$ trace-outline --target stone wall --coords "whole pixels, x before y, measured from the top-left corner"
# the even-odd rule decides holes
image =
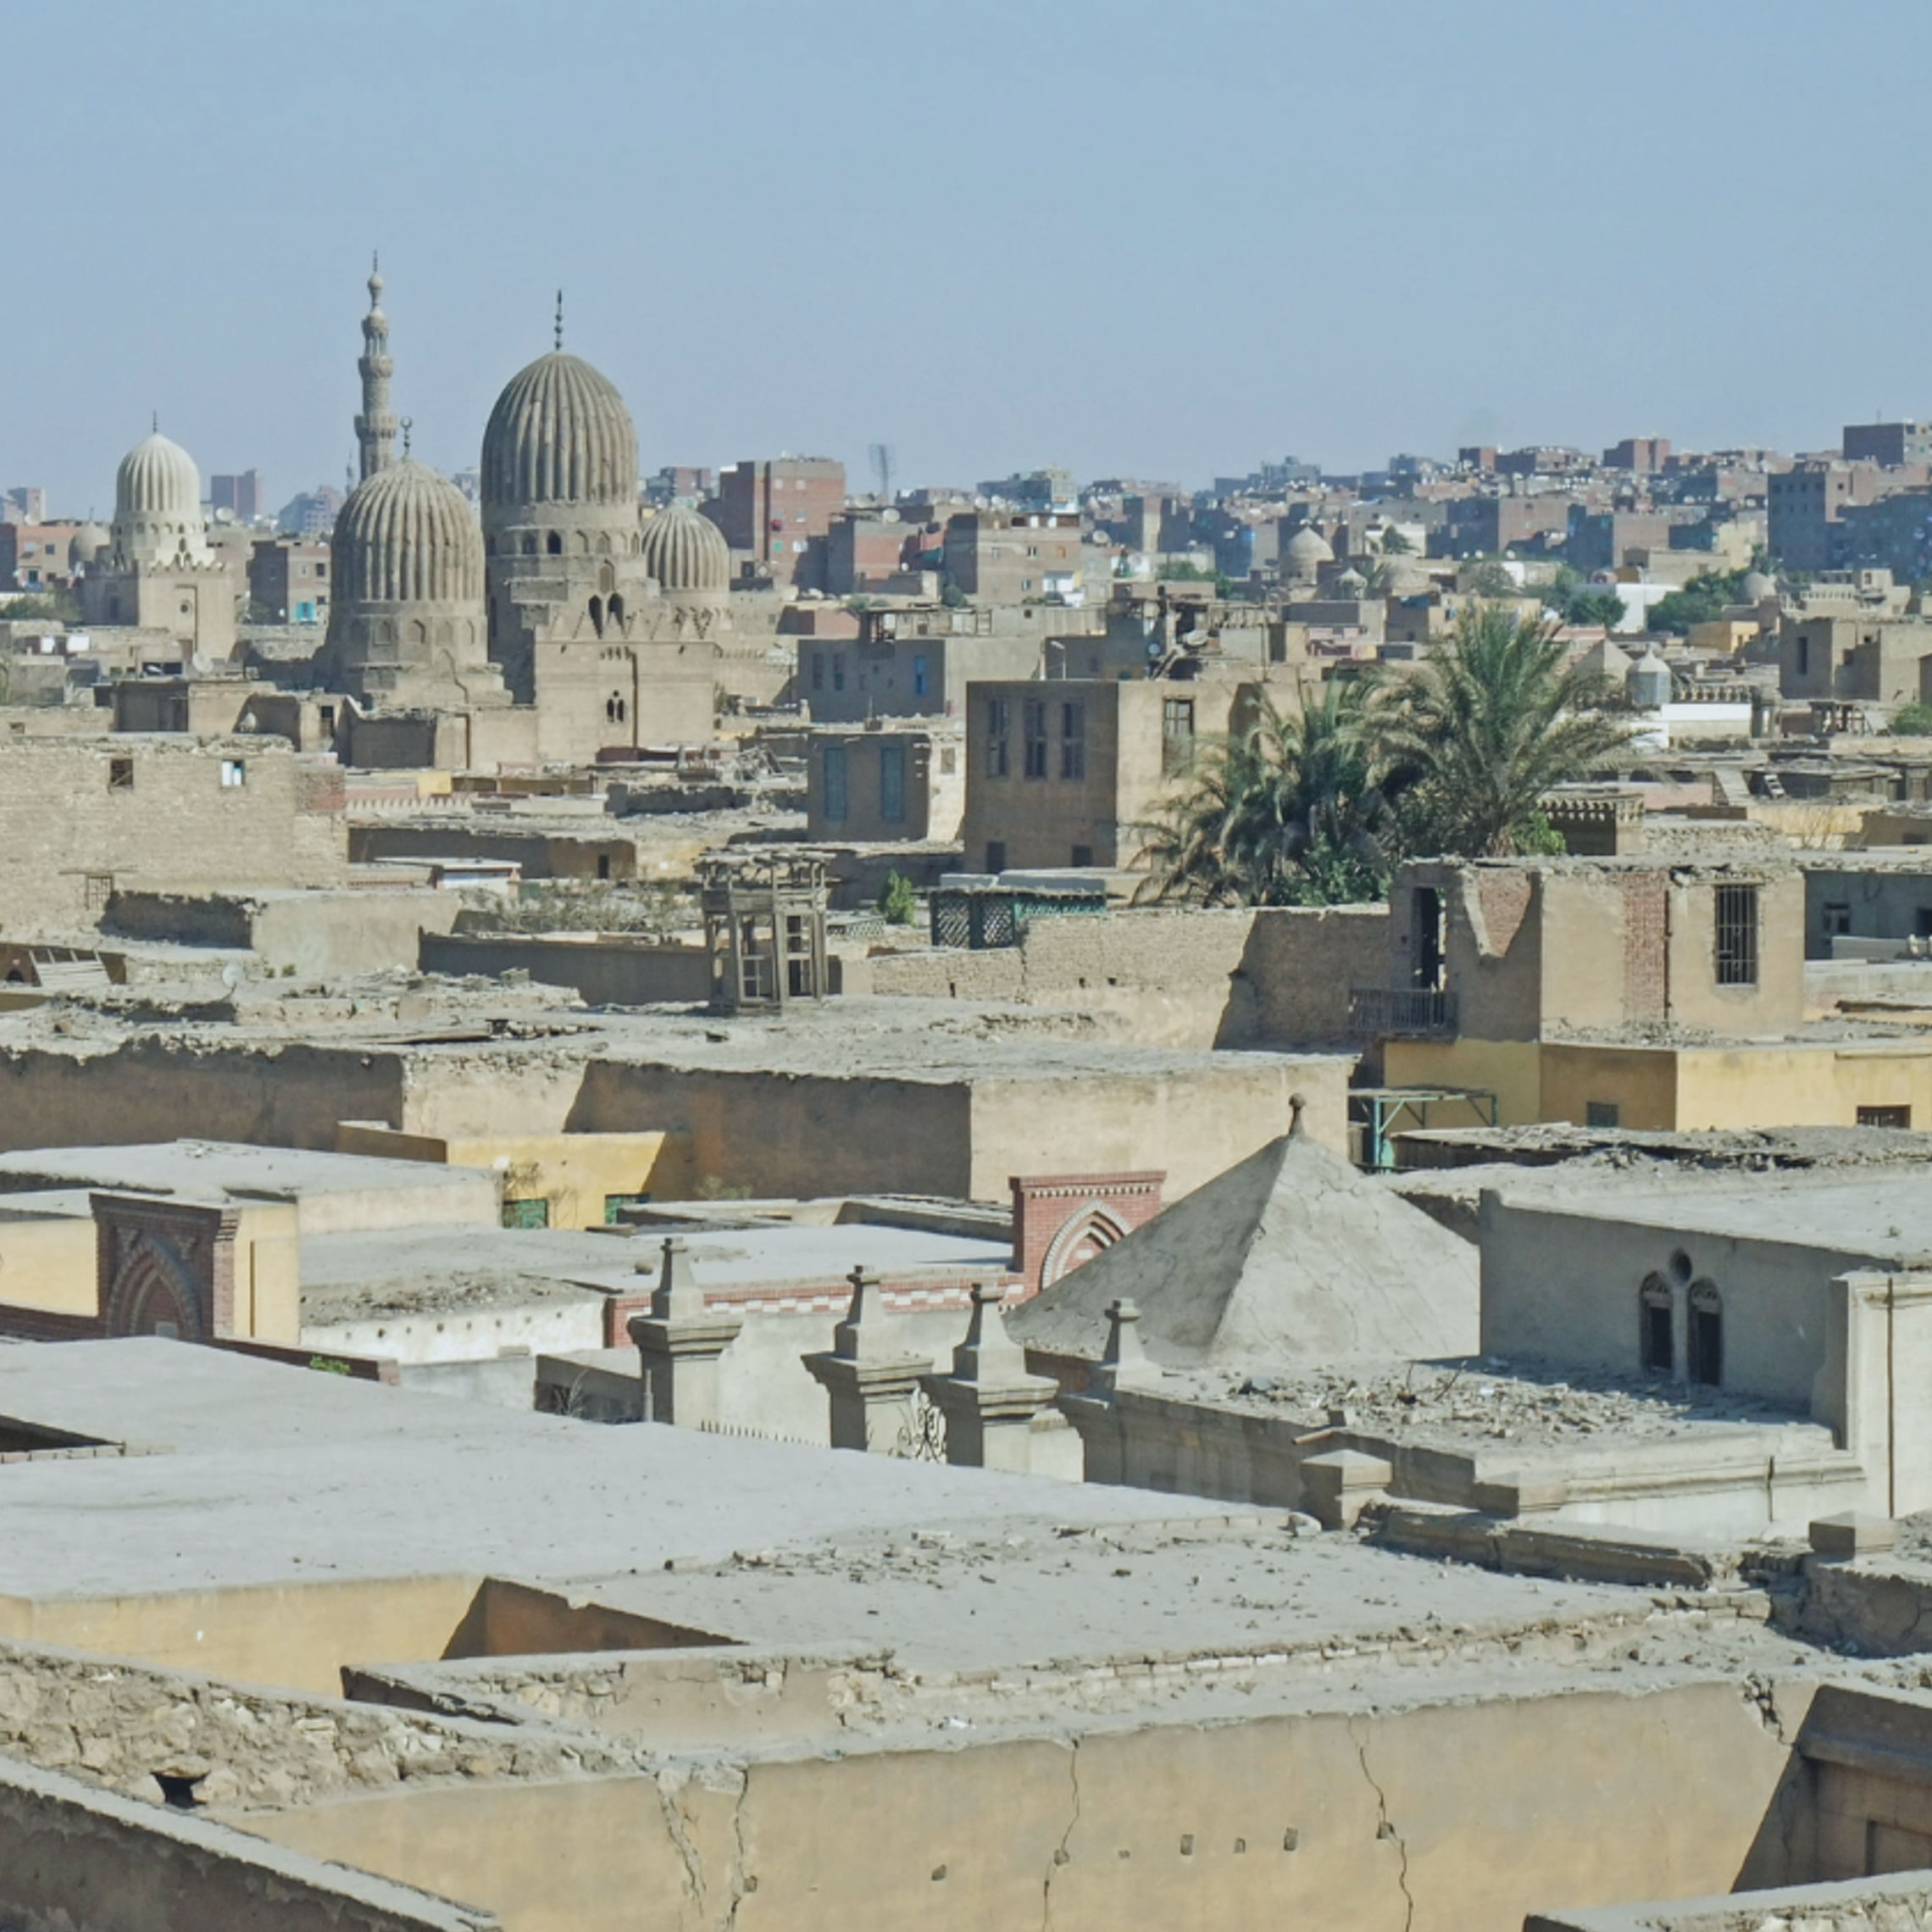
[[[975,952],[951,947],[878,957],[872,963],[872,991],[883,994],[997,1000],[1115,1015],[1124,1035],[1138,1044],[1196,1048],[1315,1046],[1346,1041],[1349,987],[1385,984],[1389,914],[1383,906],[1213,911],[1138,910],[1099,917],[1066,917],[1036,922],[1019,947]]]
[[[592,1006],[638,1006],[660,1002],[705,1003],[711,992],[710,955],[700,947],[654,944],[619,935],[561,939],[508,935],[457,935],[425,931],[421,936],[418,963],[424,972],[456,976],[479,974],[493,977],[519,970],[538,983],[571,988]]]
[[[0,914],[14,936],[64,931],[92,921],[99,908],[88,905],[88,874],[151,891],[194,892],[245,886],[315,886],[346,883],[347,861],[340,774],[299,757],[281,741],[252,738],[196,743],[174,739],[124,736],[90,740],[10,739],[0,745]]]

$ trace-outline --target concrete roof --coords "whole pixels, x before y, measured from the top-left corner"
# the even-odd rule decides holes
[[[1606,1178],[1595,1186],[1579,1189],[1551,1175],[1507,1181],[1496,1191],[1505,1203],[1621,1223],[1813,1248],[1835,1255],[1866,1257],[1881,1267],[1932,1267],[1932,1196],[1922,1169],[1909,1166],[1873,1170],[1848,1180],[1842,1173],[1819,1179],[1781,1174],[1774,1185],[1761,1179],[1724,1184],[1688,1178],[1675,1185],[1616,1186]]]
[[[305,1195],[444,1187],[458,1193],[475,1188],[478,1170],[429,1163],[226,1142],[180,1139],[171,1142],[36,1149],[0,1154],[0,1193],[24,1188],[72,1186],[148,1193],[175,1193],[203,1200],[228,1193],[292,1200]]]
[[[891,1530],[1013,1530],[1227,1515],[1213,1503],[651,1426],[608,1427],[358,1382],[172,1341],[142,1340],[0,1347],[0,1415],[157,1452],[140,1456],[13,1463],[0,1485],[0,1596],[64,1596],[361,1577],[487,1574],[544,1582],[658,1571],[671,1559],[724,1561],[734,1552]]]

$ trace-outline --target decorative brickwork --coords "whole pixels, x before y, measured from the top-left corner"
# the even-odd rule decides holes
[[[1665,1020],[1668,1017],[1668,874],[1661,869],[1646,869],[1628,873],[1624,880],[1624,1004],[1625,1022],[1634,1024]]]
[[[92,1197],[97,1229],[100,1313],[106,1335],[115,1336],[170,1333],[183,1340],[200,1341],[234,1334],[234,1251],[238,1211],[229,1208],[96,1193]]]
[[[1480,867],[1475,872],[1476,893],[1486,932],[1486,946],[1482,949],[1492,958],[1507,953],[1530,904],[1534,889],[1531,873],[1525,868]]]
[[[1022,1283],[1016,1301],[1030,1298],[1161,1212],[1164,1171],[1145,1171],[1013,1178],[1014,1269]]]

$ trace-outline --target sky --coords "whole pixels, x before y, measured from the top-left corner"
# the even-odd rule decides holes
[[[616,381],[636,419],[642,469],[793,453],[841,456],[863,488],[872,443],[893,445],[899,482],[968,485],[1045,464],[1198,485],[1291,453],[1341,472],[1472,442],[1604,444],[1652,433],[1685,447],[1828,447],[1845,421],[1932,414],[1932,252],[1924,246],[1924,76],[1932,70],[1932,7],[1911,0],[1827,8],[1777,0],[199,0],[192,8],[93,0],[82,57],[21,69],[7,92],[15,224],[8,252],[9,370],[0,387],[0,485],[44,483],[57,514],[109,513],[115,464],[152,416],[210,472],[258,469],[275,505],[353,462],[359,329],[370,250],[380,248],[400,412],[414,419],[415,454],[447,469],[473,466],[491,400],[514,370],[548,347],[555,291],[565,290],[566,342]]]

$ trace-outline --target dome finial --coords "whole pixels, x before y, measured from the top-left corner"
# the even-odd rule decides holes
[[[151,433],[158,434],[158,408],[151,411]]]
[[[560,287],[557,292],[553,334],[555,349],[561,353],[564,331],[564,293]]]
[[[400,425],[403,442],[403,453],[406,459],[409,457],[411,450],[411,440],[413,426],[413,419],[405,415],[401,419]]]

